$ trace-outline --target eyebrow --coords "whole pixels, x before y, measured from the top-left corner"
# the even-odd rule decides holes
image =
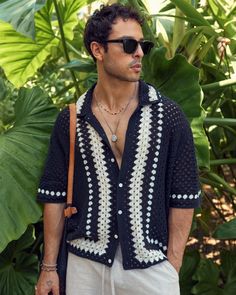
[[[137,40],[132,36],[125,35],[120,37],[116,38],[118,39],[121,39],[126,38],[133,39]],[[143,41],[145,39],[143,37],[139,39],[139,41]]]

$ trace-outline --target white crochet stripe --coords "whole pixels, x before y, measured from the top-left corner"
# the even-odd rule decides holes
[[[148,91],[149,101],[153,102],[151,101],[154,101],[158,100],[158,98],[157,93],[154,87],[150,86],[149,87],[149,91],[148,89],[149,93]]]
[[[140,262],[145,262],[145,263],[157,261],[165,257],[161,250],[148,250],[145,248],[143,223],[142,208],[142,187],[145,169],[146,164],[147,162],[150,145],[151,137],[151,130],[152,117],[151,110],[150,106],[147,106],[142,109],[142,111],[139,129],[139,133],[136,153],[132,175],[132,177],[130,180],[129,200],[130,212],[130,217],[132,241],[134,242],[134,248],[135,258]]]
[[[102,255],[106,253],[108,246],[110,235],[110,226],[108,221],[111,217],[111,186],[109,182],[109,176],[107,170],[104,153],[102,142],[102,140],[93,127],[88,124],[88,129],[90,142],[92,153],[94,165],[97,175],[98,184],[99,188],[99,201],[98,216],[99,214],[98,223],[98,241],[85,240],[85,238],[76,239],[69,242],[71,246],[86,252]]]
[[[78,114],[80,114],[81,110],[85,100],[87,93],[88,92],[86,92],[82,94],[79,98],[76,103],[77,113]]]
[[[152,201],[154,197],[153,194],[153,188],[155,184],[155,180],[157,177],[156,175],[158,171],[157,168],[157,164],[159,160],[159,155],[161,147],[162,129],[163,122],[162,118],[164,117],[163,112],[164,111],[163,107],[163,103],[159,102],[158,105],[158,110],[159,112],[157,118],[158,116],[158,129],[157,127],[158,132],[157,141],[155,145],[156,149],[155,152],[154,161],[152,165],[152,169],[151,172],[152,176],[150,178],[148,193],[148,204],[146,216],[146,224],[145,222],[146,229],[145,227],[146,240],[151,244],[158,244],[160,248],[162,248],[164,251],[167,250],[167,246],[162,244],[161,242],[156,239],[151,238],[149,235],[150,231],[149,232],[151,218],[152,206],[153,205]],[[150,91],[149,94],[152,95],[153,91]],[[148,87],[150,88],[148,89],[152,88],[154,87]]]
[[[187,199],[191,200],[194,199],[198,199],[200,197],[201,193],[200,189],[197,194],[189,194],[191,195],[185,194],[174,194],[170,195],[170,198],[175,199],[182,199],[187,200]]]
[[[76,124],[77,130],[77,135],[80,152],[86,172],[89,190],[88,192],[89,194],[89,199],[87,212],[86,225],[86,236],[90,237],[89,236],[91,235],[91,230],[90,232],[91,226],[91,221],[93,205],[93,189],[92,180],[90,176],[91,174],[85,152],[85,145],[83,136],[84,134],[81,127],[80,120],[81,119],[77,118],[77,126]]]

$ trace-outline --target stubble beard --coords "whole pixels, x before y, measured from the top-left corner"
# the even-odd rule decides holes
[[[111,76],[109,77],[114,78],[123,82],[135,82],[139,81],[140,78],[140,74],[139,74],[135,77],[128,76],[128,74],[126,75],[122,74],[107,66],[104,66],[104,70],[108,76]]]

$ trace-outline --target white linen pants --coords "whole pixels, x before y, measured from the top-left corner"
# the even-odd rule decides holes
[[[66,294],[69,295],[180,295],[178,273],[168,261],[165,261],[145,269],[141,269],[123,270],[122,257],[120,246],[119,246],[116,253],[112,267],[109,267],[97,262],[84,258],[79,257],[71,253],[69,253],[68,259],[66,285]]]

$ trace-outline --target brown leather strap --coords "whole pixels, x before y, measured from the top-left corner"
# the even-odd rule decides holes
[[[70,142],[69,161],[68,176],[67,195],[67,207],[64,211],[65,218],[66,217],[71,217],[71,215],[77,213],[77,209],[75,207],[71,207],[73,198],[73,188],[74,176],[75,148],[76,128],[76,106],[75,104],[71,104],[69,105],[70,115]]]

